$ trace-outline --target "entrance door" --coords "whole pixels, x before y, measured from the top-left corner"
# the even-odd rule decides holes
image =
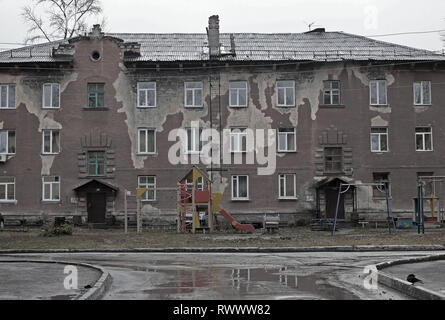
[[[326,217],[329,219],[334,219],[336,210],[338,195],[338,186],[337,188],[331,187],[327,187],[325,190],[326,202]],[[344,219],[345,217],[344,200],[344,194],[342,194],[341,193],[339,206],[337,219]]]
[[[104,193],[88,193],[87,196],[87,200],[88,222],[91,223],[105,223],[106,203],[106,194]]]

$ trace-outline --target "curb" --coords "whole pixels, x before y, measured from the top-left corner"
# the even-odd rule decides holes
[[[439,254],[426,257],[421,257],[397,260],[393,261],[385,262],[376,265],[377,270],[378,282],[386,286],[403,293],[414,298],[422,300],[445,300],[445,295],[439,293],[426,288],[421,286],[413,286],[410,282],[403,280],[391,275],[381,272],[381,270],[392,266],[404,264],[417,263],[431,261],[445,260],[445,254]]]
[[[370,246],[361,245],[359,246],[325,246],[303,247],[242,247],[238,248],[234,247],[193,248],[144,248],[122,249],[35,249],[8,249],[0,250],[0,254],[22,254],[45,253],[281,253],[316,252],[367,252],[390,251],[445,251],[445,246],[439,245],[417,245],[413,246],[399,245],[392,245]]]
[[[112,281],[111,275],[99,266],[84,263],[68,262],[63,261],[41,260],[2,260],[0,263],[46,263],[67,265],[71,265],[80,266],[96,270],[101,272],[101,276],[95,283],[93,287],[89,289],[85,292],[78,295],[72,300],[98,300],[102,298],[111,285]]]

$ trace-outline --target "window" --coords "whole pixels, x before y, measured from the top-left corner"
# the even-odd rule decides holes
[[[43,130],[42,134],[43,138],[43,148],[42,153],[45,154],[58,154],[60,151],[60,144],[59,131],[57,130]]]
[[[100,83],[91,83],[89,84],[88,85],[88,107],[93,108],[103,108],[105,107],[104,88],[105,85]]]
[[[247,150],[247,129],[245,128],[232,128],[230,134],[230,151],[234,153],[239,152],[246,152]]]
[[[155,129],[138,129],[138,153],[143,154],[154,154],[156,151],[156,133]]]
[[[422,81],[418,82],[414,82],[414,104],[417,105],[430,105],[431,103],[431,82],[429,81]]]
[[[418,181],[423,181],[424,185],[423,190],[423,196],[426,197],[433,197],[431,196],[435,193],[434,186],[434,182],[429,179],[421,180],[422,177],[432,177],[434,176],[434,172],[418,172],[417,175]]]
[[[204,182],[204,181],[203,177],[198,177],[196,181],[195,191],[196,190],[198,190],[203,191],[206,185]],[[188,177],[185,181],[185,185],[187,193],[188,192],[192,192],[193,186],[193,180],[189,178]]]
[[[0,131],[0,154],[15,154],[16,152],[16,138],[15,131],[7,130],[4,130]]]
[[[388,128],[371,128],[371,151],[374,152],[387,152],[388,150]]]
[[[45,201],[60,201],[60,177],[58,176],[43,176],[42,178],[43,188],[42,186],[43,191],[43,195],[42,200]]]
[[[15,98],[16,92],[16,88],[15,84],[3,84],[1,85],[0,86],[0,108],[3,109],[12,109],[16,108],[15,103],[16,105],[16,96]]]
[[[89,152],[88,153],[88,175],[91,176],[105,176],[105,152],[101,151],[91,151]]]
[[[137,84],[138,92],[138,107],[144,107],[142,108],[151,107],[156,107],[156,83],[154,82],[141,82]]]
[[[156,188],[156,176],[139,176],[138,179],[138,188],[144,188],[153,189],[151,190],[147,190],[143,195],[141,199],[143,201],[155,201],[156,199],[156,190],[152,188]]]
[[[296,197],[296,175],[294,174],[280,174],[279,177],[279,198],[282,199],[295,199]]]
[[[416,130],[416,151],[432,151],[433,149],[432,134],[432,128],[430,127],[418,127],[414,130]]]
[[[247,107],[247,82],[243,81],[238,81],[240,82],[230,82],[230,86],[229,105],[232,107]]]
[[[202,143],[201,139],[202,129],[200,128],[195,127],[193,128],[186,128],[187,136],[187,153],[198,153],[202,151]]]
[[[15,178],[13,177],[0,177],[0,202],[16,201],[15,200]]]
[[[202,82],[185,82],[185,106],[188,107],[202,107],[203,103],[203,86]]]
[[[324,81],[324,91],[323,96],[324,94],[323,103],[326,105],[339,105],[340,103],[340,81]]]
[[[278,152],[296,152],[296,132],[295,128],[282,128],[278,129]]]
[[[388,193],[388,196],[390,196],[390,190],[389,173],[382,173],[378,172],[380,173],[373,173],[373,182],[376,183],[381,183],[385,185],[385,186],[373,186],[373,197],[376,198],[386,198],[385,187],[386,186],[386,189]]]
[[[248,200],[249,194],[248,180],[248,176],[246,175],[235,175],[237,176],[232,176],[232,200]]]
[[[43,108],[59,108],[60,106],[60,85],[58,84],[44,84],[43,87]]]
[[[385,80],[373,80],[375,81],[370,81],[370,104],[373,105],[387,105],[387,81]]]
[[[296,106],[295,105],[295,85],[294,81],[277,81],[277,106],[284,107]]]
[[[342,172],[342,148],[340,147],[326,147],[324,151],[325,155],[325,171],[329,173],[337,173]]]

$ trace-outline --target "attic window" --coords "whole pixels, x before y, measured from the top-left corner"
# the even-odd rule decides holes
[[[94,61],[98,61],[101,57],[100,53],[97,51],[93,51],[91,55],[91,57]]]

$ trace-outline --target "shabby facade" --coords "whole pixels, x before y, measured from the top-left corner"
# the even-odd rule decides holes
[[[206,34],[105,34],[96,26],[90,34],[72,39],[27,47],[0,53],[0,211],[4,216],[25,215],[30,220],[45,216],[74,216],[85,223],[109,223],[122,219],[125,189],[134,192],[137,187],[160,188],[145,193],[143,204],[144,219],[149,222],[174,221],[176,217],[176,193],[161,188],[174,187],[192,165],[192,157],[202,151],[201,130],[211,128],[221,134],[227,132],[229,157],[240,155],[242,164],[197,164],[212,177],[215,190],[223,194],[222,206],[241,221],[260,221],[263,213],[279,213],[284,221],[334,216],[338,183],[383,182],[387,183],[395,216],[412,216],[418,175],[445,175],[444,93],[443,87],[445,56],[338,32],[326,32],[321,28],[305,34],[220,34],[218,16],[211,16]],[[258,169],[268,165],[261,159],[247,165],[247,129],[276,129],[276,165],[272,174],[258,175]],[[385,215],[386,199],[380,190],[369,188],[344,193],[340,208],[340,219],[351,220],[355,208],[362,215]],[[179,127],[185,129],[188,164],[172,163],[169,152],[177,140],[168,136]]]

